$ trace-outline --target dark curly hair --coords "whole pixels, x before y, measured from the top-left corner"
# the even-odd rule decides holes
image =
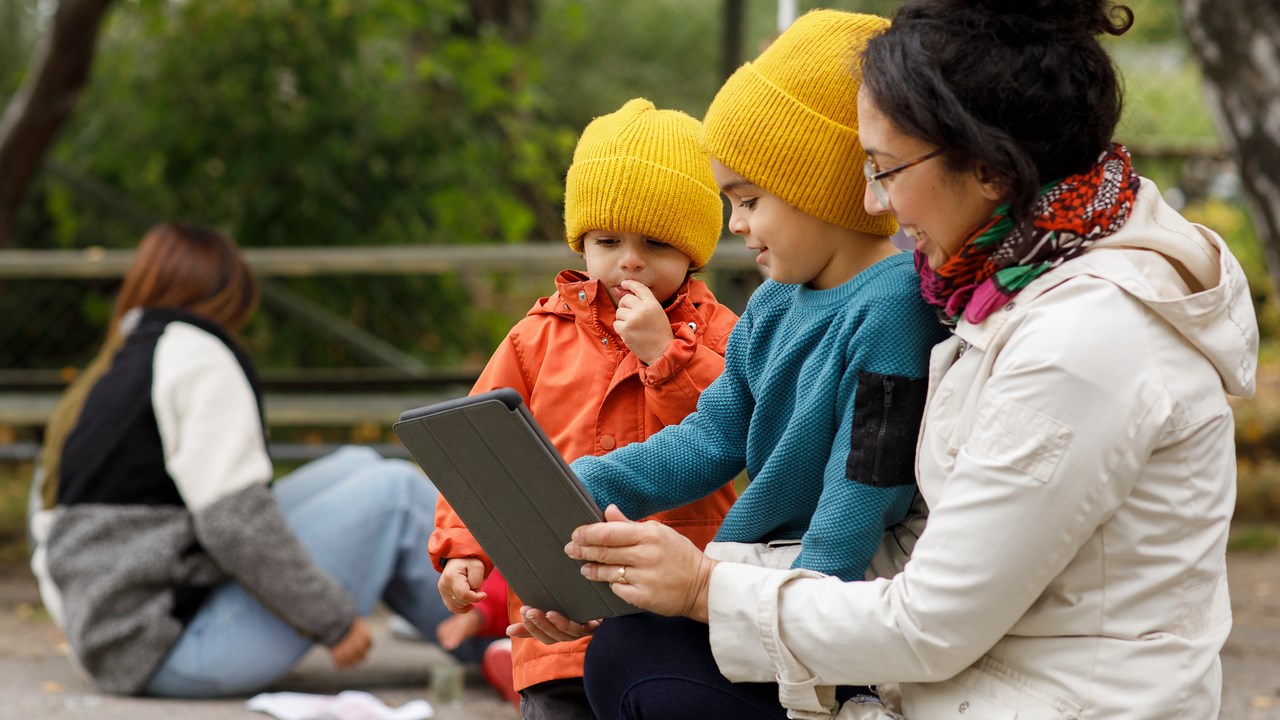
[[[1122,35],[1133,23],[1133,10],[1108,0],[913,0],[898,8],[887,31],[869,42],[862,59],[863,87],[886,117],[905,133],[945,149],[944,158],[952,171],[985,165],[1003,185],[1013,220],[1020,225],[1029,224],[1040,186],[1088,167],[1109,147],[1123,107],[1120,80],[1111,59],[1098,40],[1099,33]]]

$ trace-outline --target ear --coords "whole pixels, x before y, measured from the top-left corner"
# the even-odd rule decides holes
[[[996,202],[1002,202],[1008,198],[1008,184],[1004,178],[1000,176],[987,164],[983,162],[978,162],[973,170],[984,198]]]

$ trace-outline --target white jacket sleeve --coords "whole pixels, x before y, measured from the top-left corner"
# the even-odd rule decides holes
[[[931,503],[928,524],[903,572],[891,579],[847,583],[792,573],[721,564],[712,575],[709,610],[713,651],[723,673],[731,680],[860,684],[944,681],[975,662],[1012,628],[1127,495],[1162,431],[1169,405],[1156,373],[1141,362],[1151,351],[1141,308],[1104,284],[1068,283],[1053,291],[1064,296],[1028,312],[997,358],[988,383],[977,390],[977,420],[956,452],[954,464]],[[1130,358],[1130,362],[1097,362],[1100,357]]]
[[[153,368],[153,402],[168,469],[188,507],[194,512],[252,484],[265,484],[272,479],[272,467],[266,448],[256,399],[242,368],[228,347],[212,335],[191,325],[175,322],[168,325],[157,345]]]
[[[169,322],[157,345],[153,369],[153,404],[164,449],[167,469],[192,514],[194,529],[204,551],[253,597],[304,636],[332,646],[346,634],[357,611],[350,593],[322,569],[289,526],[268,486],[272,473],[257,402],[244,369],[223,341],[190,324]]]

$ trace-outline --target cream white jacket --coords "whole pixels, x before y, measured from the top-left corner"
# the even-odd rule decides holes
[[[1217,235],[1185,220],[1163,202],[1155,186],[1144,179],[1133,214],[1121,230],[1033,283],[977,326],[961,322],[953,337],[934,348],[928,398],[916,462],[920,489],[931,514],[904,570],[893,577],[852,584],[810,573],[723,562],[713,572],[709,596],[712,647],[722,672],[733,681],[780,681],[782,696],[812,701],[783,703],[822,715],[831,707],[821,685],[898,683],[901,713],[911,720],[1217,718],[1221,692],[1220,650],[1232,626],[1223,554],[1236,493],[1233,418],[1225,395],[1253,395],[1258,341],[1256,321],[1243,271]]]

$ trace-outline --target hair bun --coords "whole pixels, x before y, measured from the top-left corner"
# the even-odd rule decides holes
[[[1112,0],[944,0],[943,5],[949,5],[951,11],[961,15],[967,12],[982,17],[983,25],[994,25],[1020,34],[1041,35],[1067,35],[1083,33],[1092,36],[1104,33],[1115,35],[1123,34],[1133,24],[1133,13],[1131,9]]]

